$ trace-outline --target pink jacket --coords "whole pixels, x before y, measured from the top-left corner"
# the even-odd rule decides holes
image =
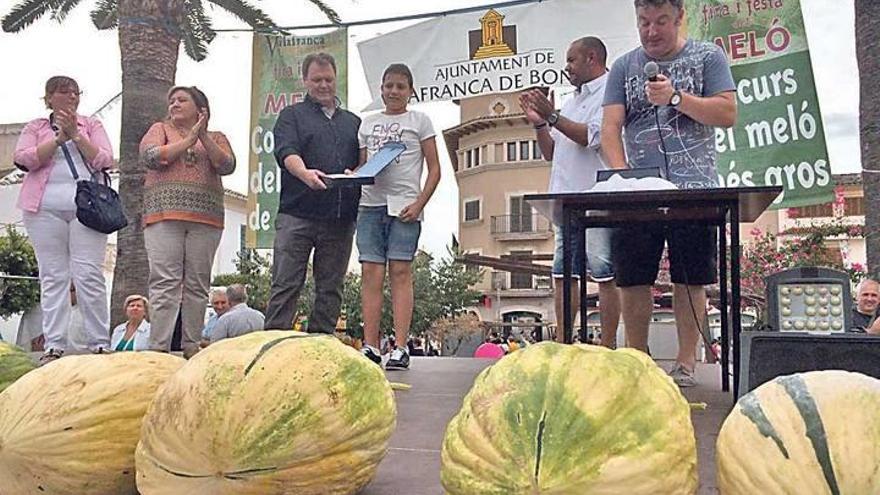
[[[52,159],[46,162],[40,162],[37,155],[37,146],[55,137],[55,133],[52,129],[48,118],[39,118],[28,123],[21,132],[13,156],[14,163],[23,167],[28,171],[23,181],[17,204],[18,208],[31,212],[38,212],[42,199],[53,165]],[[79,131],[99,150],[97,156],[89,165],[94,169],[104,170],[113,167],[115,163],[112,156],[112,148],[107,134],[99,119],[77,115],[77,123]],[[75,146],[68,144],[70,151],[76,154]]]

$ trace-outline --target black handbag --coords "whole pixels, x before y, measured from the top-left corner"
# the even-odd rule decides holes
[[[91,173],[90,180],[80,180],[66,143],[62,143],[61,147],[76,184],[75,202],[77,219],[85,226],[102,233],[109,234],[117,231],[127,226],[128,222],[118,195],[110,186],[111,181],[109,175],[106,171],[92,171],[83,156],[83,161]],[[99,182],[96,176],[103,176],[103,183]]]

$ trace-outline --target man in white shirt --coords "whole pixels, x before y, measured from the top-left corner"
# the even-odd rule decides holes
[[[552,162],[549,193],[585,192],[595,185],[597,171],[606,168],[599,151],[603,99],[607,74],[606,60],[607,51],[603,42],[595,37],[584,37],[572,42],[567,52],[566,72],[576,94],[559,110],[555,109],[554,102],[547,98],[541,90],[535,89],[522,92],[520,102],[528,120],[535,126],[539,146],[544,157]],[[587,230],[586,238],[573,238],[573,273],[578,274],[584,262],[585,241],[589,275],[599,286],[599,304],[601,312],[601,342],[605,347],[614,348],[620,315],[620,301],[611,260],[611,230],[597,228]],[[559,282],[562,277],[562,230],[557,228],[553,272],[556,283],[555,298],[556,317],[558,325],[557,340],[561,342],[563,338],[561,326],[563,310],[562,288]],[[572,309],[578,308],[578,279],[572,279]]]

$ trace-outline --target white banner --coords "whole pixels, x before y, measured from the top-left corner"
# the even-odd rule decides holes
[[[566,63],[566,51],[571,41],[586,36],[596,36],[606,44],[609,54],[608,65],[616,57],[639,45],[634,6],[630,0],[544,0],[543,2],[445,16],[420,23],[358,44],[358,48],[373,101],[365,110],[382,109],[380,94],[381,77],[385,68],[392,63],[405,63],[413,71],[415,90],[414,100],[418,102],[452,100],[488,93],[515,91],[534,86],[550,86],[567,85],[568,81],[562,73]]]

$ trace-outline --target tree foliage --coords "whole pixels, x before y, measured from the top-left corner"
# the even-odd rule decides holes
[[[38,273],[38,267],[33,249],[26,236],[20,233],[13,226],[7,226],[5,234],[0,237],[0,273],[11,276],[37,277]],[[40,298],[40,289],[38,280],[3,278],[0,281],[0,317],[7,318],[15,314],[27,311],[36,305]]]
[[[741,262],[741,296],[744,307],[753,307],[763,314],[766,307],[766,290],[765,277],[776,272],[792,268],[809,266],[830,268],[846,272],[854,284],[866,276],[866,267],[849,259],[844,249],[828,249],[829,240],[865,237],[863,225],[845,223],[844,200],[842,187],[835,190],[835,199],[832,204],[834,216],[831,222],[796,227],[782,233],[786,237],[781,240],[774,234],[754,228],[751,233],[754,240],[743,248]]]
[[[285,33],[260,9],[243,0],[165,0],[159,8],[164,16],[161,26],[167,33],[183,42],[185,51],[190,58],[196,61],[204,61],[208,52],[208,46],[217,36],[207,9],[219,7],[249,25],[255,30],[266,33]],[[26,0],[13,7],[2,21],[3,30],[7,32],[17,32],[27,27],[46,14],[55,21],[62,22],[81,0]],[[118,29],[120,23],[119,4],[127,0],[98,0],[90,13],[92,22],[98,30]],[[321,0],[311,0],[333,23],[341,22],[338,13]],[[123,22],[157,22],[146,17],[123,19]]]
[[[479,301],[480,293],[470,288],[482,278],[481,272],[468,269],[463,265],[454,261],[457,253],[450,249],[447,256],[439,260],[434,260],[431,255],[423,251],[417,253],[412,263],[414,294],[414,303],[411,333],[415,335],[423,335],[432,328],[437,320],[444,318],[454,319],[460,316],[466,308],[474,305]],[[227,286],[234,283],[246,284],[249,296],[249,305],[264,312],[269,299],[271,284],[271,263],[268,257],[262,256],[254,250],[246,249],[238,253],[236,264],[237,272],[218,275],[211,283],[216,286]],[[363,338],[363,316],[361,302],[361,274],[349,272],[345,275],[341,313],[346,316],[348,334],[357,338]],[[314,304],[315,292],[311,266],[309,265],[305,282],[297,304],[297,315],[310,315]],[[390,286],[386,276],[383,291],[383,307],[380,328],[386,334],[393,333],[393,319]]]

